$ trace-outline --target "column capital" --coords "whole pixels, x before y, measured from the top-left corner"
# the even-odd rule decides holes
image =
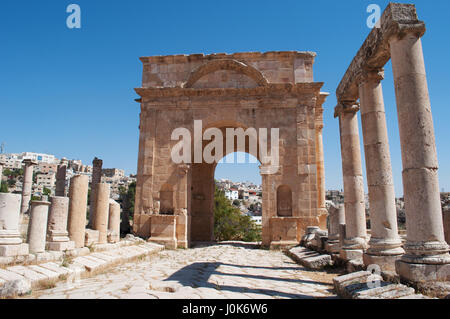
[[[356,81],[360,87],[361,84],[362,85],[367,82],[374,82],[378,83],[384,80],[384,69],[382,68],[366,68],[359,70],[359,71],[356,75]]]
[[[360,103],[354,100],[340,100],[339,99],[338,104],[335,108],[334,117],[336,118],[340,116],[341,114],[346,113],[355,113],[359,111],[360,107]]]
[[[22,161],[23,164],[27,166],[31,166],[38,165],[38,163],[30,159],[26,159]]]

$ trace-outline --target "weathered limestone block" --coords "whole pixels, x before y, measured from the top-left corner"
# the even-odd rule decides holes
[[[86,229],[85,232],[85,237],[84,246],[88,247],[92,245],[99,244],[99,241],[100,233],[98,230]]]
[[[84,175],[73,176],[70,183],[69,194],[70,201],[69,202],[69,207],[68,230],[70,239],[75,242],[75,247],[80,248],[84,247],[85,239],[86,217],[87,210],[87,206],[88,188],[89,180],[88,176]]]
[[[47,249],[51,251],[63,251],[70,250],[75,248],[75,243],[69,239],[68,235],[67,226],[68,221],[69,199],[68,197],[58,197],[56,196],[51,198],[51,204],[49,213],[47,233]]]
[[[176,226],[177,218],[173,215],[151,215],[151,219],[150,226],[151,236],[149,239],[150,242],[156,243],[164,245],[168,249],[177,249]]]
[[[291,217],[271,217],[269,223],[271,238],[270,249],[284,249],[291,248],[298,245],[300,242],[301,238],[299,238],[298,225],[298,219]]]
[[[22,241],[19,229],[19,225],[21,201],[21,195],[5,193],[0,193],[0,257],[10,257],[27,255],[29,251],[28,245],[22,243]]]
[[[95,204],[95,214],[93,226],[93,229],[99,231],[99,244],[103,244],[107,243],[108,220],[109,214],[110,187],[110,185],[106,183],[100,183],[96,185],[96,196],[94,206]]]
[[[111,243],[115,243],[120,241],[120,224],[121,220],[120,219],[121,215],[120,204],[111,199],[110,198],[109,204],[109,208],[108,229],[108,242]]]
[[[373,274],[369,271],[359,271],[361,272],[356,272],[345,275],[340,276],[333,278],[333,283],[336,291],[339,296],[343,298],[351,299],[353,293],[362,290],[369,288],[368,283],[382,282],[382,277],[378,275]]]
[[[29,245],[29,249],[30,253],[41,253],[45,252],[46,242],[47,227],[49,206],[50,206],[50,202],[42,201],[31,201],[31,211],[28,232],[27,237],[27,241]]]

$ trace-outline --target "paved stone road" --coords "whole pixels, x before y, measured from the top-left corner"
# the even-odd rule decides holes
[[[164,251],[155,256],[151,256],[141,262],[125,264],[106,271],[93,277],[81,280],[72,284],[61,282],[51,289],[36,291],[26,298],[67,298],[71,299],[80,298],[131,298],[136,299],[171,298],[193,299],[204,298],[234,298],[238,299],[257,298],[337,298],[332,289],[332,279],[335,275],[322,272],[311,272],[293,262],[281,252],[256,249],[247,245],[236,244],[229,244],[199,245],[195,248],[187,250]]]

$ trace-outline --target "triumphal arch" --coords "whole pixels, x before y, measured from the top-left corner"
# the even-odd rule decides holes
[[[188,247],[191,241],[213,241],[214,172],[217,162],[201,156],[208,152],[218,159],[232,152],[243,151],[254,155],[261,163],[263,203],[262,233],[263,245],[275,248],[285,245],[298,244],[307,226],[316,225],[326,229],[326,219],[322,138],[323,118],[323,104],[327,94],[320,91],[323,83],[313,81],[313,65],[316,54],[311,52],[288,52],[217,54],[205,55],[201,54],[143,57],[143,76],[142,87],[135,90],[140,97],[137,101],[141,104],[138,167],[133,231],[138,235],[171,247]],[[226,135],[231,131],[245,133],[245,144],[240,143],[237,136]],[[181,136],[190,140],[186,148],[179,148]],[[221,146],[211,151],[211,144],[215,139]],[[251,141],[258,141],[257,146],[253,147]]]

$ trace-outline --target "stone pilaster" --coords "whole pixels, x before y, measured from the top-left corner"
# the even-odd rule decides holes
[[[424,31],[424,26],[420,25],[403,28],[399,28],[400,32],[389,38],[390,48],[396,93],[397,107],[402,153],[403,175],[403,182],[407,230],[407,241],[404,247],[406,252],[397,263],[397,271],[402,278],[413,282],[439,280],[450,280],[450,262],[449,247],[445,241],[444,236],[438,177],[438,164],[433,124],[421,40],[420,38]]]
[[[78,175],[71,178],[69,192],[69,199],[70,197],[69,206],[68,229],[70,240],[75,241],[75,248],[80,248],[84,247],[85,239],[86,218],[87,208],[87,203],[89,179],[87,175]]]
[[[37,165],[37,163],[36,163],[31,160],[25,160],[23,161],[24,167],[24,175],[23,179],[22,196],[21,210],[21,214],[27,213],[29,211],[31,196],[33,181],[33,166]]]
[[[367,246],[367,238],[365,208],[365,201],[360,150],[360,145],[357,114],[359,107],[355,101],[347,101],[340,103],[336,109],[335,116],[339,118],[341,146],[343,176],[344,184],[345,215],[346,225],[346,237],[340,254],[342,259],[349,260],[362,260],[363,251]]]
[[[366,171],[369,194],[371,229],[371,238],[369,242],[369,247],[363,257],[365,265],[378,264],[384,271],[395,271],[395,263],[405,251],[401,248],[402,243],[398,234],[397,217],[395,201],[395,193],[393,181],[388,138],[381,81],[384,77],[384,70],[362,70],[359,79],[359,87],[360,105],[366,165]]]

